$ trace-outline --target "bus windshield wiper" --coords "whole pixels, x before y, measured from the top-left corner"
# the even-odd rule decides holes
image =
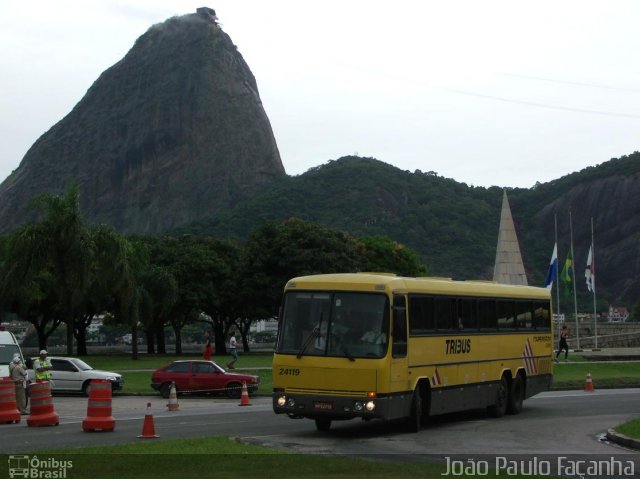
[[[343,351],[345,355],[351,362],[355,362],[355,359],[350,353],[347,349],[345,345],[341,342],[340,344]]]
[[[299,360],[301,358],[306,350],[313,340],[319,336],[320,330],[318,326],[316,326],[309,335],[299,351],[296,356]]]
[[[299,359],[302,357],[306,350],[313,340],[317,338],[320,334],[320,327],[322,323],[323,315],[321,311],[319,320],[317,325],[313,329],[303,344],[296,357]]]
[[[351,362],[355,362],[355,358],[351,355],[344,343],[337,335],[333,334],[332,336],[333,336],[338,344],[338,345],[345,355]]]

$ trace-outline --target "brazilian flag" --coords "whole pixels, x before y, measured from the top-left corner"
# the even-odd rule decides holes
[[[560,277],[563,282],[565,286],[564,290],[567,295],[573,294],[573,277],[574,279],[573,263],[571,251],[569,251],[568,255],[564,264]]]

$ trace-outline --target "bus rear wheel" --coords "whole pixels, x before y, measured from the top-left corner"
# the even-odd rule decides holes
[[[509,394],[509,384],[507,378],[503,375],[498,385],[496,394],[495,403],[488,407],[488,411],[491,416],[498,418],[504,416],[507,409]]]
[[[523,379],[521,375],[517,375],[513,380],[511,386],[507,407],[507,412],[510,414],[517,414],[521,412],[523,405],[524,396],[525,390],[525,385]]]
[[[316,430],[324,432],[329,431],[332,422],[331,419],[325,418],[316,418],[315,420]]]

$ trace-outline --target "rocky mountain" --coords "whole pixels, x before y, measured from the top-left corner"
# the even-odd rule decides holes
[[[31,197],[42,192],[60,193],[73,182],[79,186],[82,209],[90,222],[110,224],[122,232],[155,233],[213,215],[252,195],[285,174],[269,121],[262,106],[255,78],[236,47],[208,9],[199,9],[200,13],[176,17],[153,26],[139,38],[124,58],[101,75],[71,112],[37,140],[24,157],[20,165],[0,186],[0,232],[6,232],[29,218],[25,208]]]

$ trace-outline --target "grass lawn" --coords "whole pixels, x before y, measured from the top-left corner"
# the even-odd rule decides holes
[[[593,385],[596,389],[602,387],[613,387],[640,386],[640,363],[619,363],[597,362],[582,364],[561,361],[554,365],[553,375],[554,373],[553,386],[554,389],[582,389],[585,385],[587,374],[591,372]]]
[[[640,440],[640,419],[634,420],[616,427],[614,430],[629,437]]]
[[[97,479],[119,477],[142,479],[148,478],[179,479],[216,477],[225,478],[253,477],[258,475],[263,479],[303,478],[307,479],[336,478],[351,479],[361,477],[387,479],[414,477],[425,479],[441,478],[446,469],[445,463],[410,463],[386,460],[383,456],[371,460],[343,456],[298,454],[238,443],[232,439],[219,437],[193,439],[140,442],[122,445],[74,449],[62,449],[38,452],[38,458],[43,459],[49,455],[60,461],[73,461],[67,477],[89,477]],[[507,477],[505,473],[498,476],[493,471],[485,477]],[[508,476],[519,478],[526,476]]]

